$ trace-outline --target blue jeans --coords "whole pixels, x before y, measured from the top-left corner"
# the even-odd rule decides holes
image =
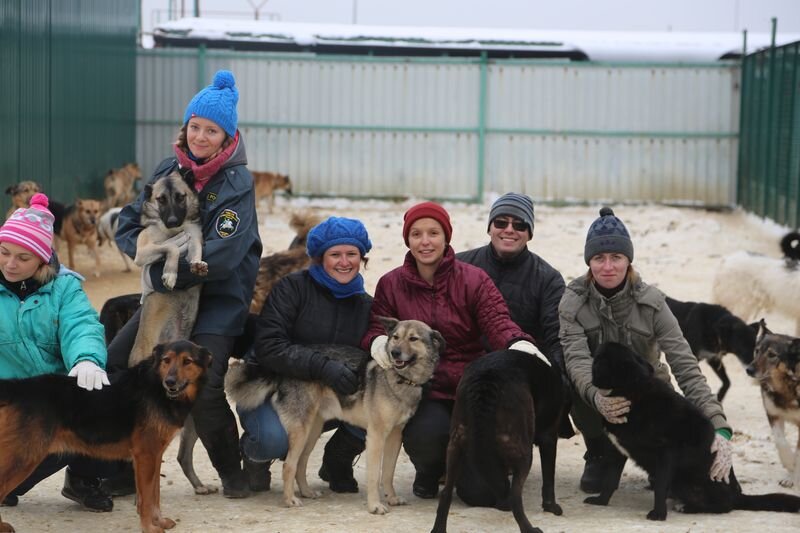
[[[240,440],[243,453],[250,460],[256,462],[266,462],[278,459],[284,459],[288,451],[288,435],[270,401],[268,400],[256,408],[251,410],[236,409],[244,431]],[[363,441],[366,437],[366,430],[333,420],[325,423],[324,432],[342,425],[352,434]]]

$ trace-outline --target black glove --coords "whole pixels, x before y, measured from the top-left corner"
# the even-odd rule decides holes
[[[339,394],[344,395],[350,395],[357,391],[359,383],[358,376],[344,364],[338,361],[327,358],[319,370],[319,380]]]

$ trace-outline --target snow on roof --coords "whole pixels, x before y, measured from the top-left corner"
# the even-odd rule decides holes
[[[159,24],[153,29],[156,45],[193,46],[199,42],[234,45],[247,42],[249,49],[285,49],[294,47],[300,50],[329,52],[345,47],[351,54],[353,49],[398,48],[417,50],[450,52],[455,50],[464,52],[501,51],[507,55],[583,57],[593,61],[668,62],[712,62],[727,57],[737,57],[741,52],[744,37],[740,33],[579,31],[490,28],[461,28],[324,24],[196,18],[186,18]],[[771,37],[764,33],[747,34],[748,52],[769,46]],[[800,40],[800,34],[783,34],[776,37],[776,44],[780,45]]]

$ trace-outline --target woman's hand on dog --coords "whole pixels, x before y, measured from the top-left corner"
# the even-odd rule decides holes
[[[371,358],[376,361],[378,365],[385,369],[392,368],[393,364],[386,347],[388,340],[388,335],[380,335],[373,340],[370,349]]]
[[[77,378],[77,385],[89,391],[102,389],[103,385],[110,385],[106,372],[92,361],[84,360],[77,363],[70,371],[68,376]]]
[[[343,395],[349,395],[355,393],[358,388],[358,376],[344,364],[335,360],[326,358],[326,360],[320,368],[319,379],[337,393]]]
[[[710,478],[714,481],[729,483],[731,468],[732,470],[732,447],[729,441],[723,436],[715,432],[715,437],[710,449],[712,453],[716,452],[714,459],[709,472]]]
[[[624,415],[630,411],[631,402],[627,398],[616,396],[608,396],[597,390],[594,397],[595,406],[598,412],[610,423],[615,424],[627,423],[627,419]]]

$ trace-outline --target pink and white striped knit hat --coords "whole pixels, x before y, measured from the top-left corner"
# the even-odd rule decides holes
[[[12,215],[0,228],[0,242],[9,242],[23,247],[42,259],[45,263],[49,263],[52,253],[54,215],[48,209],[49,202],[46,194],[36,193],[31,199],[29,208],[18,208]]]

